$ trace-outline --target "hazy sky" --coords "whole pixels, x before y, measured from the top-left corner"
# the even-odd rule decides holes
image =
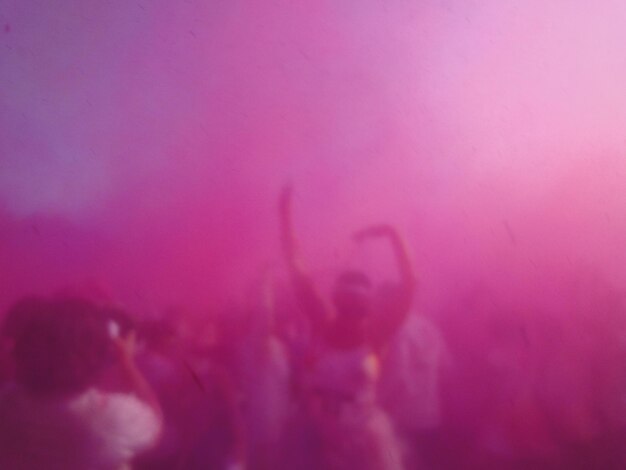
[[[416,243],[415,253],[435,291],[452,271],[491,273],[505,271],[511,283],[528,278],[539,260],[553,259],[553,268],[573,256],[621,278],[626,227],[623,183],[626,142],[626,6],[622,1],[541,0],[248,2],[242,1],[0,0],[0,202],[7,212],[7,224],[52,217],[77,230],[71,243],[32,248],[19,230],[10,236],[22,238],[21,251],[39,253],[58,252],[49,263],[31,254],[33,260],[10,256],[5,244],[3,261],[6,278],[21,280],[8,295],[21,291],[37,270],[39,286],[74,281],[92,272],[112,283],[133,284],[160,292],[168,285],[171,298],[199,295],[204,285],[256,269],[258,263],[275,262],[274,199],[283,182],[292,181],[297,191],[298,222],[313,255],[330,264],[336,251],[349,258],[344,240],[352,227],[371,220],[396,220]],[[84,246],[76,264],[61,262],[81,237],[92,239],[97,232],[102,241]],[[26,264],[15,275],[16,263]]]

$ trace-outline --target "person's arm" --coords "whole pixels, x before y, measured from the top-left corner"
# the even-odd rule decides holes
[[[275,332],[276,303],[275,294],[275,289],[273,273],[267,268],[263,274],[262,287],[262,302],[264,319],[264,332],[269,336],[273,336]]]
[[[410,311],[416,290],[417,282],[415,271],[411,262],[406,244],[395,228],[387,224],[381,224],[368,227],[355,233],[354,239],[358,242],[373,238],[383,238],[389,241],[396,260],[400,281],[398,289],[390,299],[381,307],[384,311],[379,312],[370,329],[369,336],[376,346],[386,343],[393,334],[400,328]]]
[[[319,333],[324,331],[333,318],[333,310],[316,287],[311,278],[302,265],[293,228],[292,213],[292,189],[289,185],[282,190],[279,202],[279,208],[281,239],[283,254],[288,267],[291,281],[295,291],[298,303],[307,315],[312,324],[314,330]]]
[[[160,422],[163,423],[163,414],[161,406],[156,394],[151,386],[136,365],[134,357],[135,351],[136,335],[134,331],[130,331],[125,337],[116,337],[114,341],[118,355],[119,363],[124,377],[131,391],[138,398],[150,406],[156,414]]]

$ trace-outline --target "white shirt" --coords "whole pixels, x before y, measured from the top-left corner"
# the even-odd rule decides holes
[[[402,328],[393,339],[382,365],[382,374],[380,384],[380,395],[381,401],[396,423],[410,429],[431,429],[440,425],[440,377],[442,364],[449,360],[449,353],[439,330],[436,325],[423,316],[411,313]]]
[[[109,393],[91,389],[74,398],[67,400],[49,400],[34,396],[19,386],[13,386],[0,393],[0,468],[15,470],[117,470],[124,467],[138,453],[154,444],[160,432],[160,422],[155,412],[147,405],[133,395],[118,393]]]
[[[87,428],[98,440],[101,445],[100,460],[105,463],[110,462],[115,465],[130,461],[134,456],[155,444],[159,436],[160,430],[160,420],[152,408],[132,394],[103,392],[95,388],[91,388],[68,404],[68,408]]]

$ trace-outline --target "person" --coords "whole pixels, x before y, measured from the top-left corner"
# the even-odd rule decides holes
[[[402,328],[396,333],[383,359],[379,390],[380,400],[383,406],[392,418],[403,441],[412,467],[422,460],[428,460],[431,465],[436,466],[441,453],[447,452],[442,436],[442,409],[441,384],[444,371],[448,371],[452,364],[451,354],[439,328],[430,318],[412,311]]]
[[[312,338],[309,372],[305,380],[305,400],[307,409],[321,442],[324,468],[387,470],[403,468],[402,455],[389,418],[379,406],[376,395],[376,383],[379,376],[379,357],[390,339],[403,323],[411,307],[416,287],[416,279],[405,245],[396,230],[388,225],[376,225],[357,232],[354,237],[358,243],[373,238],[383,238],[389,241],[396,257],[400,276],[399,285],[389,285],[375,293],[369,278],[360,271],[345,271],[337,277],[330,301],[318,289],[303,265],[294,233],[292,217],[292,188],[285,187],[280,197],[279,208],[282,248],[298,303],[310,322]]]
[[[242,406],[246,423],[247,436],[246,440],[248,453],[247,468],[260,470],[279,468],[284,463],[285,434],[291,413],[290,379],[291,375],[289,360],[285,345],[278,335],[275,326],[275,305],[273,276],[266,270],[262,282],[255,283],[254,292],[251,296],[249,309],[250,315],[248,321],[249,329],[245,339],[240,345],[240,384],[243,400]]]
[[[535,366],[537,335],[531,318],[526,311],[500,307],[488,314],[486,327],[488,334],[484,349],[485,364],[491,378],[490,384],[485,381],[484,386],[488,392],[489,406],[485,411],[481,425],[476,434],[478,439],[476,452],[477,462],[484,466],[503,468],[554,468],[557,464],[557,445],[548,418],[543,407],[538,399],[537,388],[541,384],[536,377],[537,372]]]
[[[201,346],[186,362],[185,367],[196,383],[196,388],[201,394],[199,406],[194,413],[198,416],[194,420],[199,426],[199,435],[194,439],[185,459],[179,468],[190,469],[202,469],[211,468],[232,470],[245,468],[246,449],[245,426],[241,408],[241,391],[236,380],[236,369],[237,355],[241,341],[241,324],[234,319],[241,318],[234,308],[229,307],[214,316],[215,312],[209,315],[208,320],[215,323],[210,328],[212,338],[209,345],[206,337],[196,339],[196,347]]]
[[[133,457],[157,442],[162,424],[160,407],[151,388],[137,369],[133,360],[135,340],[133,332],[125,337],[113,337],[107,327],[107,317],[94,305],[86,300],[74,298],[58,298],[53,300],[41,300],[28,304],[33,309],[28,322],[16,339],[13,351],[15,366],[15,380],[0,391],[0,468],[19,470],[47,469],[114,470],[129,468]],[[98,378],[108,365],[111,342],[117,355],[117,360],[126,380],[127,389],[123,392],[106,392],[98,388]]]

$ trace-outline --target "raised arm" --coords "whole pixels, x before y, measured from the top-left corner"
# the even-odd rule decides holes
[[[399,329],[409,313],[414,298],[417,285],[417,278],[409,256],[406,244],[395,228],[387,224],[381,224],[368,227],[355,233],[354,239],[358,242],[373,238],[383,238],[389,241],[396,260],[400,281],[399,285],[392,295],[386,298],[370,328],[370,339],[378,346],[386,343],[395,332]]]
[[[291,282],[294,288],[298,303],[307,315],[316,333],[322,333],[333,319],[333,310],[315,286],[310,276],[303,267],[298,248],[293,228],[292,213],[292,196],[293,192],[291,186],[285,186],[280,194],[279,208],[281,239],[282,249],[289,271]]]

